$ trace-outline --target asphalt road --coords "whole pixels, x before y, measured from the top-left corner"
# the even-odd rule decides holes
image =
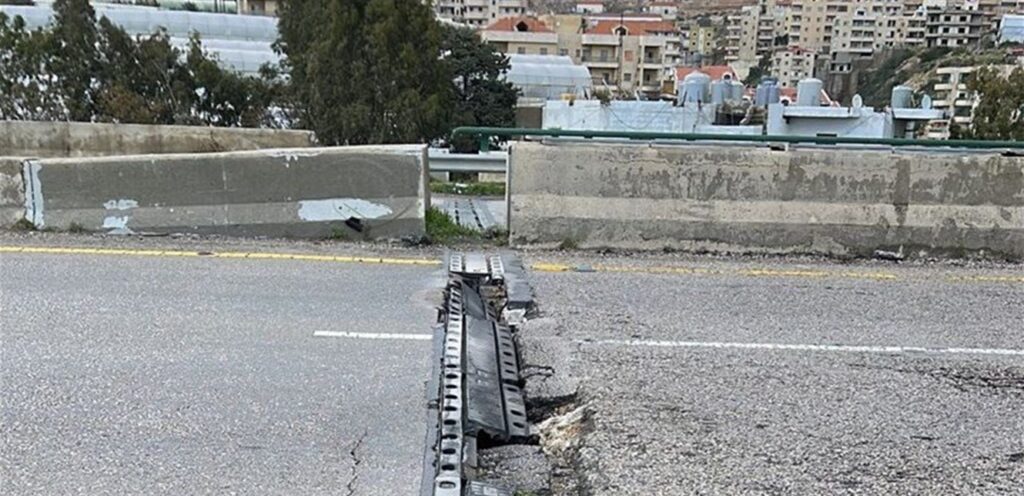
[[[566,408],[584,406],[590,415],[575,439],[577,447],[554,473],[557,494],[631,495],[746,494],[1024,494],[1024,268],[1017,266],[966,268],[943,264],[902,266],[869,263],[848,265],[799,260],[738,260],[680,257],[617,259],[579,257],[568,264],[597,272],[534,272],[539,315],[521,331],[527,362],[535,373],[526,386],[532,401],[577,392],[577,400]],[[498,460],[496,472],[508,471]]]
[[[423,456],[425,382],[429,374],[430,341],[314,337],[314,331],[429,334],[440,281],[437,267],[303,261],[70,254],[4,254],[0,254],[2,355],[0,365],[0,493],[7,495],[38,494],[353,494],[358,495],[413,494],[419,487]]]

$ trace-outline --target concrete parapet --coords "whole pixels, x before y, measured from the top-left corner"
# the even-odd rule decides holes
[[[316,237],[335,236],[352,239],[374,239],[424,235],[425,208],[428,204],[426,146],[413,145],[264,150],[243,152],[26,160],[21,167],[27,190],[26,217],[40,228],[67,229],[73,227],[91,231],[184,232],[255,236]]]
[[[814,253],[844,256],[868,256],[876,249],[899,249],[936,255],[959,255],[981,251],[1013,259],[1024,259],[1024,157],[972,152],[812,148],[781,151],[759,147],[674,146],[586,143],[519,143],[513,145],[510,162],[510,234],[513,245],[557,245],[566,241],[582,247],[615,247],[625,249],[662,249],[671,248],[735,252]]]
[[[20,121],[0,121],[0,156],[53,157],[76,157],[144,154],[221,152],[259,149],[309,147],[314,145],[313,133],[308,131],[190,126]]]
[[[22,175],[22,164],[24,159],[13,157],[0,157],[0,227],[9,227],[24,218],[25,206],[25,190]]]

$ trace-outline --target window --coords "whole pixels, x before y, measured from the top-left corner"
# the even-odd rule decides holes
[[[625,73],[623,76],[623,80],[626,82],[630,82],[632,79],[632,74],[628,73]]]
[[[559,51],[559,55],[563,56],[567,56],[568,54],[568,49],[562,48],[560,48]]]
[[[521,54],[526,54],[526,50],[525,47],[517,47],[517,54],[523,55]]]
[[[545,47],[543,47],[539,49],[540,56],[541,55],[548,55],[548,49]]]

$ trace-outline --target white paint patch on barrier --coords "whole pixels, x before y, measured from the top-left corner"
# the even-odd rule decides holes
[[[104,218],[102,228],[107,229],[127,229],[127,225],[130,218],[130,216],[108,216]]]
[[[44,203],[39,175],[41,169],[41,165],[38,161],[32,160],[26,160],[23,165],[23,179],[26,190],[25,199],[25,217],[29,221],[37,228],[45,228]]]
[[[139,207],[138,201],[130,199],[114,199],[108,201],[104,203],[104,208],[107,210],[127,210]]]
[[[671,348],[748,349],[782,351],[812,351],[855,353],[899,354],[962,354],[1024,356],[1024,349],[976,348],[936,348],[905,346],[881,346],[799,344],[720,342],[636,340],[580,340],[584,344],[615,346]]]
[[[383,217],[393,214],[391,208],[386,205],[371,202],[366,200],[353,198],[336,198],[332,199],[309,200],[300,201],[298,215],[301,220],[314,222],[319,221],[346,220],[350,218],[365,219],[374,219]]]
[[[313,334],[314,337],[333,337],[363,339],[384,340],[411,340],[428,341],[433,339],[433,336],[429,334],[422,334],[382,333],[371,333],[355,332],[333,331],[315,331]]]

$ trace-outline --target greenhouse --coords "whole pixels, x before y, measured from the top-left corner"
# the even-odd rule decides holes
[[[592,81],[590,73],[586,67],[574,64],[569,56],[525,55],[509,54],[510,68],[506,75],[506,80],[522,91],[521,96],[526,98],[551,99],[559,99],[566,95],[573,95],[579,97],[584,97],[592,90]]]
[[[205,49],[225,66],[242,73],[255,74],[264,63],[279,61],[279,56],[270,48],[277,36],[276,19],[270,17],[163,10],[153,8],[116,5],[95,5],[97,17],[106,17],[132,35],[149,35],[162,28],[166,30],[175,46],[184,47],[192,33],[199,33]],[[52,22],[53,13],[49,5],[29,6],[0,5],[0,11],[11,17],[20,16],[24,18],[28,27],[33,28],[46,26]]]

